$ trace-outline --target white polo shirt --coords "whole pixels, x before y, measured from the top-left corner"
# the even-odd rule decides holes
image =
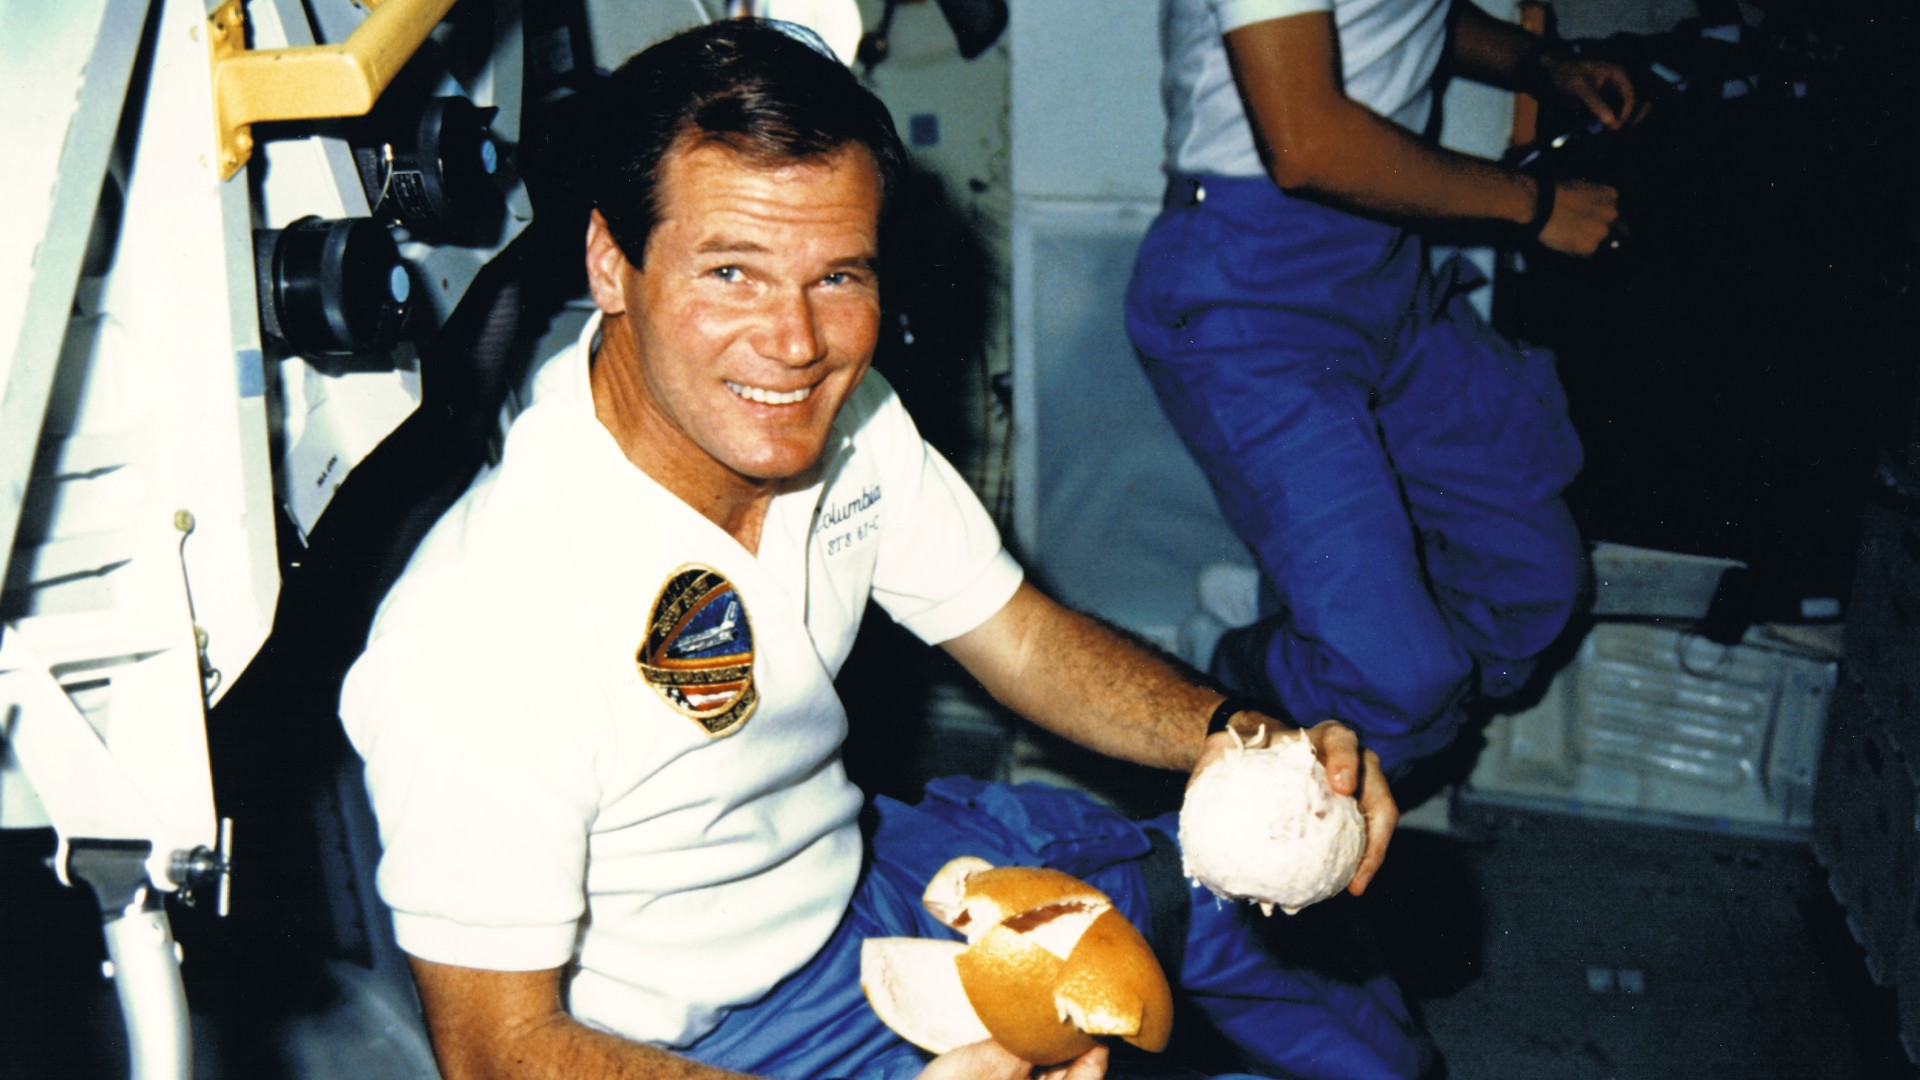
[[[342,692],[342,720],[363,759],[384,847],[377,881],[403,950],[431,961],[501,971],[572,966],[567,1005],[580,1021],[638,1040],[681,1047],[713,1028],[728,1007],[754,1000],[824,945],[850,898],[862,855],[855,817],[863,799],[840,764],[847,719],[831,682],[850,651],[869,596],[917,636],[935,644],[980,625],[1008,601],[1022,578],[977,497],[917,432],[886,380],[871,372],[842,409],[820,468],[772,502],[757,555],[632,466],[595,416],[586,373],[598,318],[537,376],[532,405],[513,424],[501,465],[483,474],[432,530],[387,599]]]
[[[1423,131],[1431,115],[1433,78],[1445,46],[1448,0],[1163,0],[1161,13],[1162,95],[1169,123],[1166,138],[1166,166],[1172,173],[1248,177],[1264,173],[1227,57],[1223,36],[1228,32],[1258,22],[1318,11],[1332,11],[1338,38],[1347,97],[1417,133]]]

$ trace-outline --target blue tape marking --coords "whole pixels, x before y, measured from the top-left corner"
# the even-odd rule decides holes
[[[241,349],[236,355],[236,371],[239,394],[243,398],[263,397],[265,393],[265,382],[262,355],[260,349]]]

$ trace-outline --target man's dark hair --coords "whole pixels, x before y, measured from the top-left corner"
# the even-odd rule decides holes
[[[887,109],[846,67],[780,29],[756,19],[725,19],[706,24],[651,46],[625,62],[596,90],[585,132],[583,187],[592,206],[602,213],[617,244],[633,266],[641,266],[649,236],[661,214],[660,174],[668,152],[705,141],[726,145],[752,164],[768,167],[819,159],[852,144],[866,147],[879,169],[883,207],[891,200],[907,158]]]

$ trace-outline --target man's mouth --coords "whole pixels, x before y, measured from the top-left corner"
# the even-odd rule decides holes
[[[776,392],[731,381],[726,379],[725,384],[734,394],[752,402],[771,405],[781,405],[798,403],[808,398],[812,392],[813,387],[805,387],[789,392]]]

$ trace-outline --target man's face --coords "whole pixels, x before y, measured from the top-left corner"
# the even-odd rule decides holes
[[[721,145],[696,144],[670,153],[661,176],[662,213],[649,239],[642,268],[631,267],[597,221],[589,235],[589,268],[596,299],[612,318],[596,366],[596,400],[603,419],[635,459],[671,488],[691,487],[693,495],[720,495],[744,480],[758,486],[803,474],[821,457],[833,418],[869,367],[877,338],[880,307],[876,270],[880,184],[872,158],[862,146],[844,147],[824,159],[762,168]],[[612,394],[600,394],[603,375]]]

